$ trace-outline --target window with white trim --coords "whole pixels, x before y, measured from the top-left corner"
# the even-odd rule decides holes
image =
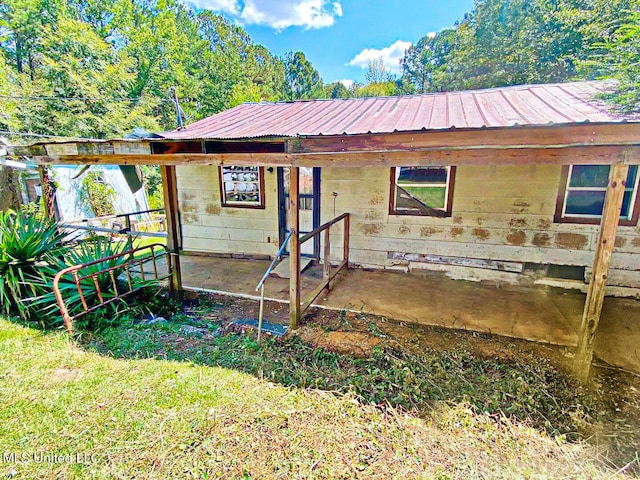
[[[447,166],[429,166],[425,167],[395,167],[391,169],[391,190],[390,213],[397,215],[416,215],[446,217],[451,215],[453,186],[455,167]]]
[[[602,214],[610,170],[610,165],[572,165],[565,168],[563,177],[564,181],[564,191],[557,208],[556,220],[563,222],[590,223],[599,223]],[[631,165],[627,176],[621,212],[621,224],[634,225],[638,220],[638,188],[639,170],[638,165]]]

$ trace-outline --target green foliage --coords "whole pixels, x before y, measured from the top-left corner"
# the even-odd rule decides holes
[[[115,213],[113,202],[115,198],[116,193],[112,186],[104,181],[101,173],[93,171],[89,171],[85,176],[82,181],[80,192],[80,199],[90,205],[96,217],[111,215]]]
[[[62,242],[64,236],[58,229],[55,223],[40,216],[19,212],[8,211],[0,213],[0,303],[5,312],[9,312],[13,308],[17,308],[22,318],[28,319],[30,315],[29,305],[25,301],[29,298],[39,295],[43,292],[32,279],[40,277],[42,271],[56,255],[64,256],[65,248]]]
[[[37,275],[30,280],[40,294],[29,299],[30,308],[37,309],[41,319],[47,327],[59,326],[62,321],[53,289],[53,280],[56,274],[66,268],[76,265],[88,263],[122,253],[129,248],[126,241],[115,242],[107,237],[97,237],[93,240],[81,242],[66,249],[63,255],[51,256],[46,264],[41,266]],[[114,298],[119,275],[123,273],[123,265],[128,259],[127,255],[113,259],[101,261],[83,269],[79,272],[81,279],[79,283],[82,295],[89,308],[96,306],[99,302],[97,283],[104,301]],[[113,310],[101,311],[81,317],[76,321],[75,327],[81,330],[87,329],[97,330],[116,323],[118,317],[115,313],[119,306],[117,302],[108,307]],[[60,278],[59,289],[71,316],[81,313],[83,308],[82,299],[72,275],[64,275]],[[122,284],[120,290],[125,291]],[[116,286],[112,283],[116,280]]]
[[[318,71],[314,68],[309,60],[305,56],[303,52],[288,52],[285,59],[287,94],[288,100],[293,100],[317,98],[323,96],[323,84]]]
[[[478,0],[471,11],[454,28],[427,35],[407,50],[402,61],[403,73],[400,89],[405,93],[418,93],[495,87],[519,84],[561,82],[579,79],[617,78],[620,86],[612,100],[626,110],[638,109],[638,20],[639,0],[553,0]]]

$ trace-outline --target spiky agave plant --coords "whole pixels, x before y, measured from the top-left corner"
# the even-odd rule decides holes
[[[39,282],[33,281],[41,276],[43,268],[47,266],[51,259],[63,255],[68,247],[64,242],[65,233],[59,230],[55,222],[35,215],[23,212],[6,211],[0,213],[0,303],[5,313],[9,314],[12,309],[17,309],[22,318],[29,319],[30,311],[26,300],[42,293],[39,289]]]

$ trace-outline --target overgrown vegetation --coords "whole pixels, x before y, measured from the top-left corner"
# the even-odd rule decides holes
[[[80,191],[80,200],[84,203],[88,204],[96,217],[111,215],[115,213],[114,202],[116,193],[113,187],[103,180],[102,173],[94,171],[87,172],[82,181]]]
[[[280,341],[269,337],[259,347],[254,338],[235,334],[209,338],[190,349],[184,349],[184,344],[178,341],[179,325],[150,328],[128,323],[106,331],[91,344],[100,351],[120,357],[152,358],[157,357],[235,369],[288,386],[354,393],[365,403],[405,409],[425,415],[440,401],[468,403],[475,413],[514,418],[545,430],[554,436],[561,435],[576,440],[578,427],[589,420],[594,408],[593,403],[570,377],[559,372],[548,361],[538,360],[505,362],[478,358],[466,351],[447,351],[426,350],[420,355],[387,345],[376,349],[370,358],[361,359],[309,346],[295,336]]]
[[[60,326],[62,321],[53,290],[54,277],[60,271],[70,266],[87,263],[122,253],[128,248],[126,241],[114,241],[106,237],[94,237],[80,242],[69,240],[65,231],[59,228],[57,224],[39,213],[25,210],[17,212],[0,212],[0,303],[5,314],[18,313],[23,320],[35,322],[44,327],[53,328]],[[126,261],[127,256],[98,263],[84,270],[79,285],[84,301],[90,307],[98,303],[97,284],[105,301],[111,298],[116,294],[114,283],[123,282],[117,278],[122,272],[121,265]],[[62,276],[60,286],[72,316],[82,310],[81,294],[71,276]],[[116,312],[124,306],[114,303],[111,307],[111,315],[97,314],[83,317],[78,326],[82,329],[99,329],[111,324],[117,317]],[[112,272],[97,273],[108,267]],[[137,282],[137,278],[132,278],[132,282]]]
[[[33,280],[40,277],[41,271],[52,259],[65,254],[66,248],[63,243],[64,234],[59,231],[55,222],[44,218],[40,215],[21,212],[6,211],[0,213],[0,304],[7,315],[14,307],[23,319],[29,319],[32,312],[29,307],[28,299],[38,296],[43,292]]]
[[[523,358],[512,362],[480,359],[463,350],[408,352],[398,346],[382,345],[370,359],[357,359],[311,347],[295,337],[282,341],[268,339],[258,348],[253,337],[234,334],[217,336],[219,324],[212,319],[223,305],[209,301],[196,316],[179,310],[179,306],[152,296],[139,300],[150,301],[152,310],[164,305],[173,322],[144,325],[125,319],[123,324],[84,338],[84,353],[62,333],[43,334],[0,320],[0,374],[6,381],[0,384],[0,442],[12,452],[54,451],[64,454],[83,452],[94,456],[94,462],[0,464],[0,473],[19,477],[112,478],[207,478],[211,477],[252,478],[519,478],[524,476],[554,478],[610,478],[614,473],[624,479],[628,470],[605,462],[597,450],[582,442],[566,443],[598,404],[546,361]],[[202,327],[202,333],[185,333],[179,329],[183,323]]]

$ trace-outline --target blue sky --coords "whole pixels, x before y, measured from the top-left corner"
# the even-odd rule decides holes
[[[399,71],[398,61],[405,49],[425,35],[451,26],[473,7],[473,0],[424,0],[420,1],[376,0],[186,0],[195,8],[207,8],[223,14],[243,26],[255,42],[264,45],[274,54],[282,57],[286,52],[301,50],[319,71],[326,84],[338,80],[363,81],[367,65],[371,59],[381,58],[390,69]]]

